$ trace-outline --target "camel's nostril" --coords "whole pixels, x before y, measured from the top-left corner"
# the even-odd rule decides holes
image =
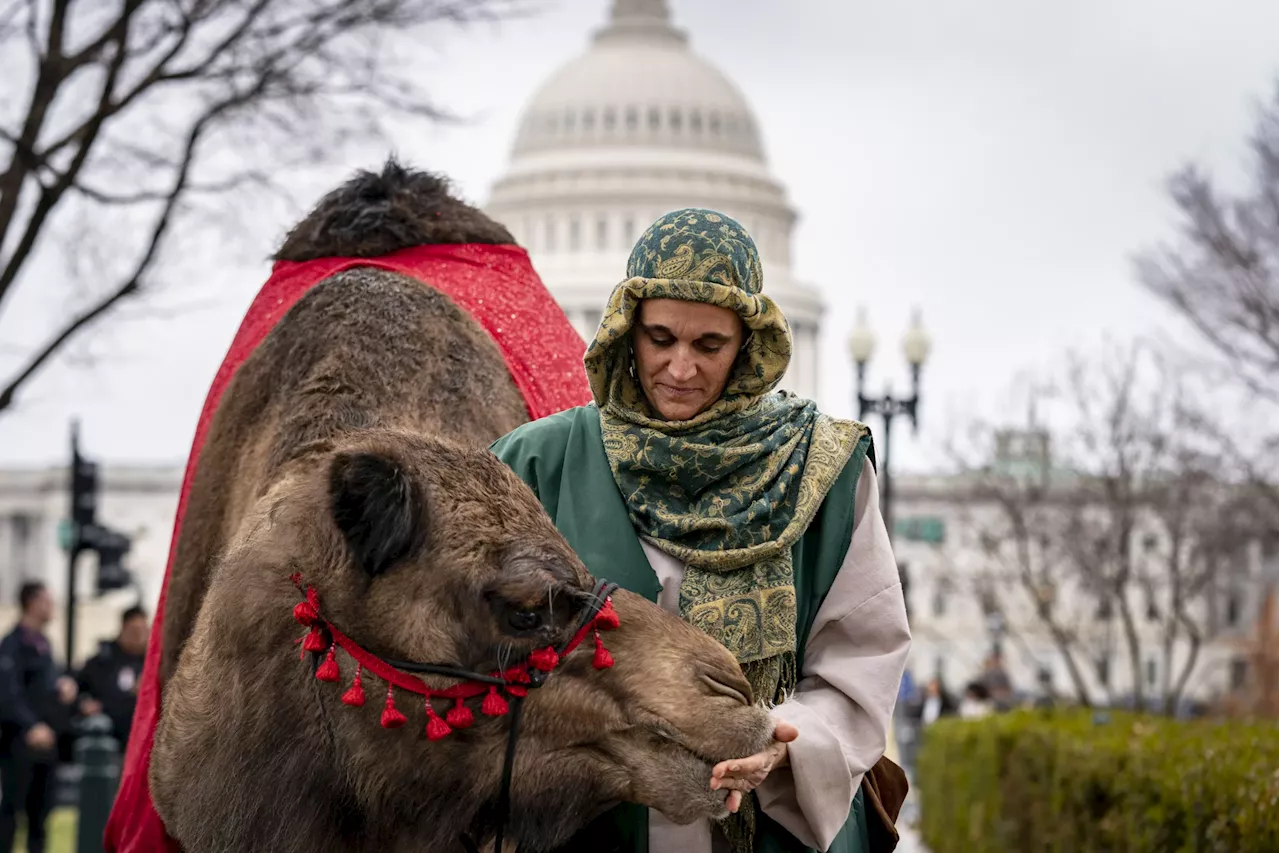
[[[705,671],[700,675],[700,679],[713,693],[728,697],[746,706],[751,706],[749,683],[740,676],[731,676],[727,673]]]

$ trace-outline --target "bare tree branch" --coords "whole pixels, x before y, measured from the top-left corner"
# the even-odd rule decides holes
[[[1280,172],[1276,107],[1274,96],[1260,111],[1251,145],[1254,184],[1243,194],[1231,198],[1220,191],[1206,173],[1194,166],[1185,167],[1169,180],[1169,194],[1182,219],[1180,240],[1171,245],[1160,245],[1139,255],[1135,262],[1139,280],[1150,291],[1180,314],[1211,348],[1242,385],[1257,395],[1275,401],[1280,393],[1278,347],[1280,343],[1280,284],[1277,279],[1280,224],[1276,187]]]
[[[0,303],[4,300],[5,294],[14,281],[33,248],[48,217],[70,184],[83,166],[91,150],[93,142],[101,128],[103,122],[99,121],[93,124],[90,132],[65,172],[50,186],[42,186],[36,205],[27,220],[27,224],[23,234],[0,273]],[[120,48],[108,65],[102,90],[101,100],[108,100],[127,55],[126,47],[122,37]],[[7,239],[9,222],[0,213],[0,246]],[[43,155],[35,154],[36,164],[44,164]],[[20,141],[20,148],[26,141]]]
[[[529,0],[122,0],[112,7],[68,0],[29,0],[0,10],[0,51],[31,41],[34,63],[24,111],[11,129],[0,129],[0,311],[29,280],[33,263],[59,241],[47,239],[66,226],[64,210],[117,250],[124,272],[111,287],[99,288],[82,313],[72,313],[18,366],[0,393],[0,411],[70,339],[145,288],[170,236],[196,196],[209,199],[268,183],[279,169],[339,157],[350,142],[377,139],[387,113],[438,122],[453,118],[397,66],[398,52],[422,49],[424,27],[504,19],[526,10]]]
[[[37,166],[40,158],[35,154],[36,145],[64,78],[51,50],[41,46],[37,30],[38,24],[35,4],[28,2],[25,34],[38,60],[38,70],[25,119],[13,147],[9,163],[0,177],[0,247],[4,244],[24,184]],[[61,44],[61,16],[54,12],[59,20],[57,29],[51,19],[50,40],[56,44]],[[3,287],[0,285],[0,299],[3,299]]]
[[[129,206],[147,202],[164,202],[172,196],[172,187],[149,190],[137,190],[130,192],[118,192],[103,190],[78,183],[70,188],[100,204]],[[271,177],[263,171],[251,169],[224,177],[218,180],[201,183],[189,182],[185,189],[188,194],[218,194],[240,189],[248,185],[269,185],[272,181]]]
[[[155,261],[163,240],[171,224],[173,214],[188,182],[198,146],[207,126],[221,113],[235,105],[229,101],[217,105],[206,112],[192,128],[187,139],[183,158],[158,218],[153,227],[146,250],[129,276],[88,310],[76,316],[44,346],[37,351],[0,392],[0,412],[11,404],[15,394],[63,344],[79,331],[94,322],[122,300],[136,293],[140,288],[143,277]]]

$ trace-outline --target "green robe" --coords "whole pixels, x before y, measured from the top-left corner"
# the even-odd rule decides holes
[[[604,452],[598,411],[594,405],[576,408],[526,424],[494,443],[492,451],[532,488],[559,530],[594,577],[605,578],[656,603],[662,588],[642,549]],[[869,434],[861,440],[811,525],[793,548],[794,583],[797,601],[796,658],[803,666],[804,649],[812,623],[844,560],[852,538],[855,489],[865,460],[874,458]],[[648,814],[646,808],[626,803],[601,816],[563,848],[561,853],[648,853]],[[832,853],[867,853],[869,848],[862,790],[857,791],[848,821],[829,848]],[[758,811],[756,850],[760,853],[799,853],[809,850],[764,813]]]

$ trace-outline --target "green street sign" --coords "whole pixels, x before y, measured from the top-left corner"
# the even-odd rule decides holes
[[[74,522],[69,519],[61,519],[57,526],[57,538],[59,546],[64,552],[70,552],[75,545],[76,535],[76,527]]]
[[[932,544],[942,544],[945,540],[945,523],[941,518],[925,516],[916,516],[895,519],[895,533],[898,538],[909,541],[914,541]]]

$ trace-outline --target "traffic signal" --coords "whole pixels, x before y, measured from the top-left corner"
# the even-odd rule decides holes
[[[77,558],[83,551],[92,550],[98,554],[98,567],[95,587],[97,595],[132,586],[134,578],[122,563],[132,544],[129,536],[98,523],[97,518],[99,471],[97,464],[82,457],[79,451],[79,424],[74,420],[71,426],[70,517],[59,525],[59,538],[68,553],[66,616],[65,623],[66,636],[65,647],[67,669],[74,665],[77,598]]]
[[[98,554],[98,568],[96,580],[96,589],[98,596],[114,590],[127,588],[133,584],[131,572],[124,565],[124,558],[130,550],[132,543],[130,537],[122,533],[100,525],[95,524],[83,530],[82,547]]]
[[[71,494],[71,518],[76,527],[86,527],[94,524],[96,520],[98,481],[98,464],[81,457],[77,449],[73,448]]]
[[[97,522],[99,479],[98,464],[81,456],[78,447],[78,435],[73,432],[71,478],[71,516],[69,550],[73,558],[87,549],[99,555],[96,588],[98,594],[132,586],[133,578],[123,561],[133,544],[129,536]]]

